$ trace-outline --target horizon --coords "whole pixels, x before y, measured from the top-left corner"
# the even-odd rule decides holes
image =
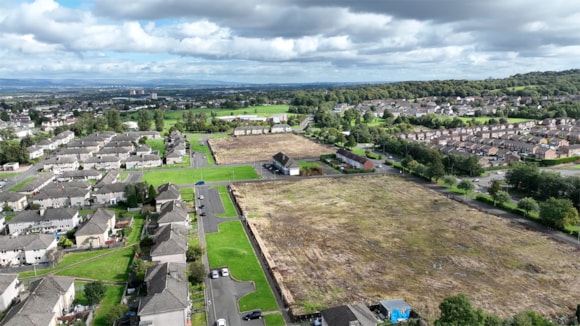
[[[412,0],[381,3],[371,0],[351,1],[251,0],[242,3],[230,0],[217,0],[210,3],[190,0],[153,0],[128,4],[117,0],[33,0],[0,0],[0,79],[95,80],[111,79],[141,81],[161,79],[215,81],[242,84],[386,83],[407,81],[446,80],[478,80],[504,77],[536,71],[561,71],[579,67],[580,36],[577,32],[580,24],[575,13],[580,12],[580,3],[558,0],[548,8],[538,0],[527,1],[523,12],[521,0],[491,0],[484,3],[449,0],[439,3],[428,0]]]

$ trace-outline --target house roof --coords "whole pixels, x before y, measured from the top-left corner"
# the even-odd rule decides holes
[[[87,148],[64,148],[58,152],[58,155],[72,155],[87,154],[91,154],[92,152],[93,151]]]
[[[42,200],[62,198],[72,198],[85,197],[89,194],[90,190],[88,189],[73,187],[72,188],[66,187],[59,188],[55,187],[47,188],[41,190],[36,194],[31,197],[32,200]]]
[[[103,177],[94,187],[96,188],[100,188],[107,184],[111,184],[115,182],[118,178],[119,176],[119,172],[117,171],[108,171]]]
[[[359,163],[364,164],[368,161],[369,161],[369,159],[358,155],[346,150],[342,148],[341,147],[338,151],[337,149],[337,154],[341,155]]]
[[[174,149],[165,153],[165,157],[168,158],[180,158],[182,155],[178,153],[175,149]]]
[[[65,171],[59,176],[62,177],[66,178],[83,177],[98,177],[102,175],[102,173],[98,171],[90,169],[86,170],[81,170]]]
[[[112,154],[126,154],[130,153],[133,149],[132,147],[106,147],[102,149],[95,155]]]
[[[128,158],[127,157],[127,162],[138,162],[151,161],[155,161],[160,160],[160,157],[158,155],[152,154],[144,154],[140,155],[133,155]]]
[[[170,183],[166,183],[158,187],[158,194],[156,197],[156,201],[178,200],[181,198],[181,194],[179,190],[176,185]]]
[[[53,157],[46,160],[45,160],[44,164],[54,164],[58,165],[59,164],[70,164],[76,162],[77,160],[76,158],[65,156],[56,156],[58,157]]]
[[[350,326],[350,322],[357,321],[357,319],[353,312],[350,310],[348,306],[340,306],[322,310],[321,313],[322,317],[328,325],[337,326]]]
[[[46,277],[30,283],[29,290],[30,293],[27,299],[22,302],[12,309],[5,318],[2,325],[7,326],[35,326],[48,325],[53,318],[55,314],[52,310],[60,299],[62,295],[74,285],[74,278],[68,277]]]
[[[26,198],[26,195],[20,193],[14,192],[0,192],[0,202],[16,202],[20,200],[22,200],[22,198]]]
[[[160,224],[176,222],[182,222],[187,219],[188,215],[184,202],[180,201],[173,200],[162,204],[160,211],[158,222]]]
[[[110,219],[115,217],[115,213],[116,212],[99,208],[93,215],[85,224],[81,226],[75,234],[75,236],[80,236],[95,235],[102,234],[108,230],[108,223]]]
[[[72,219],[74,217],[78,214],[78,210],[74,208],[47,208],[45,212],[44,211],[43,219],[46,220]]]
[[[116,193],[125,192],[125,189],[127,184],[125,183],[113,183],[111,184],[106,184],[104,185],[95,192],[95,194],[103,194]]]
[[[118,157],[112,156],[97,156],[93,157],[90,157],[83,161],[83,163],[101,163],[116,162],[120,162],[120,160]]]
[[[53,242],[57,241],[55,236],[48,234],[36,233],[38,234],[21,235],[16,237],[4,236],[0,236],[0,250],[24,250],[47,249]]]
[[[150,152],[152,150],[151,147],[145,144],[143,144],[139,146],[136,150],[136,152]]]
[[[393,299],[389,300],[382,300],[378,303],[389,311],[391,312],[395,310],[404,311],[408,310],[406,309],[411,309],[411,306],[403,299]]]
[[[153,257],[185,253],[187,249],[187,227],[175,224],[169,224],[159,228],[154,235],[156,242],[151,248],[150,255]]]
[[[186,264],[176,263],[165,263],[158,264],[148,269],[146,274],[145,281],[147,285],[147,291],[148,295],[140,300],[138,315],[148,315],[161,313],[178,310],[185,310],[188,306],[188,291],[186,271]]]
[[[4,293],[7,288],[14,282],[14,280],[18,278],[18,274],[8,274],[0,273],[0,295]]]
[[[285,168],[299,167],[298,166],[298,165],[293,159],[281,152],[279,152],[273,156],[273,160],[274,160],[279,163],[279,164]]]

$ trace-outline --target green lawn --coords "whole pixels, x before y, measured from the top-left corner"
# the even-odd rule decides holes
[[[225,212],[222,214],[218,214],[219,217],[234,217],[238,216],[238,214],[226,186],[222,185],[214,187],[218,190]]]
[[[23,187],[34,180],[35,180],[35,177],[28,177],[28,178],[19,183],[10,189],[10,191],[14,192],[18,191]]]
[[[187,156],[182,156],[182,163],[174,164],[163,165],[161,168],[166,168],[164,169],[171,168],[185,168],[190,167],[190,156],[186,155]],[[159,167],[157,168],[152,168],[155,169],[159,169]]]
[[[113,249],[102,249],[100,250],[94,250],[83,252],[78,252],[65,254],[61,261],[58,263],[54,269],[49,269],[37,270],[37,275],[42,275],[50,272],[56,269],[60,269],[82,261],[108,252]],[[19,274],[19,278],[31,277],[35,275],[34,271],[28,271]]]
[[[187,184],[193,184],[200,180],[204,180],[207,182],[238,180],[259,179],[259,176],[252,166],[245,165],[247,166],[235,166],[208,168],[194,169],[168,170],[158,170],[146,172],[142,180],[157,187],[162,184],[167,183],[173,183],[178,185]]]
[[[229,266],[232,277],[241,281],[253,281],[256,287],[256,292],[251,293],[241,298],[239,302],[240,311],[247,311],[255,309],[260,309],[264,311],[278,310],[277,303],[267,281],[263,271],[259,262],[240,221],[230,221],[219,224],[219,232],[206,234],[207,248],[207,252],[210,264],[210,267]]]
[[[134,216],[134,222],[132,226],[131,225],[132,229],[131,233],[127,239],[126,244],[129,245],[137,243],[140,241],[140,236],[142,232],[143,227],[145,223],[145,217],[140,214],[138,214]]]
[[[298,162],[300,169],[305,168],[321,167],[319,166],[321,165],[317,162],[310,162],[300,161]]]
[[[20,175],[20,173],[8,172],[0,172],[0,178],[8,178],[13,177],[19,175]]]
[[[75,302],[79,304],[85,305],[89,305],[85,295],[84,290],[84,286],[88,283],[86,282],[80,282],[74,281],[75,287]]]
[[[190,201],[194,200],[195,197],[194,190],[193,188],[183,188],[179,189],[182,199],[182,200],[186,201]]]
[[[194,326],[206,326],[207,324],[206,318],[206,314],[205,312],[202,312],[194,314],[191,317],[191,325]]]
[[[127,281],[129,266],[134,254],[133,248],[127,248],[90,262],[86,264],[79,265],[59,272],[58,271],[57,275],[85,278],[107,281]]]
[[[163,157],[165,152],[165,144],[163,139],[148,139],[146,142],[147,145],[150,146],[153,151],[158,151],[160,157]]]
[[[365,157],[366,153],[365,155],[365,150],[361,148],[357,147],[352,147],[354,148],[348,149],[352,152],[360,156]]]
[[[209,120],[213,111],[218,116],[241,115],[247,115],[270,116],[274,114],[288,113],[289,105],[266,105],[262,106],[255,106],[246,108],[232,109],[226,109],[208,108],[202,109],[198,108],[189,110],[195,113],[204,112]],[[165,125],[172,121],[176,121],[179,119],[183,121],[183,114],[186,110],[177,110],[175,111],[167,111],[164,113],[165,121]]]
[[[285,326],[286,324],[284,319],[282,315],[278,313],[274,314],[270,314],[264,315],[264,319],[266,326]]]
[[[111,308],[115,306],[120,304],[123,294],[124,290],[124,286],[120,285],[116,286],[107,285],[107,290],[104,297],[101,301],[95,315],[92,325],[95,326],[109,326],[105,321],[105,317]]]

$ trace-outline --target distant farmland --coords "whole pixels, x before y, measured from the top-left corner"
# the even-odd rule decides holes
[[[422,315],[431,320],[438,316],[438,304],[447,296],[464,292],[476,307],[503,317],[508,317],[524,310],[532,310],[551,316],[572,312],[578,302],[580,290],[580,253],[572,247],[554,241],[539,233],[525,229],[506,220],[477,211],[415,184],[393,176],[364,176],[360,177],[308,179],[303,180],[236,184],[234,192],[272,267],[293,310],[300,313],[353,302],[375,303],[382,299],[403,297]]]

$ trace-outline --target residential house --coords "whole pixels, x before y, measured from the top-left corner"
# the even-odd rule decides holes
[[[79,170],[79,160],[69,157],[63,157],[55,156],[57,157],[52,157],[44,161],[44,165],[43,167],[44,171],[53,171],[59,173],[65,171]]]
[[[27,199],[25,194],[14,192],[0,192],[0,205],[3,207],[10,207],[14,211],[21,211],[26,208],[28,204]]]
[[[151,248],[150,252],[151,260],[155,262],[168,263],[166,262],[179,263],[186,263],[187,239],[187,227],[182,225],[174,224],[167,224],[157,229],[153,236],[154,244]]]
[[[37,234],[21,235],[16,237],[8,236],[0,236],[0,265],[4,267],[14,266],[18,266],[22,264],[36,264],[45,263],[50,260],[47,254],[51,251],[56,250],[57,246],[57,240],[55,236],[49,234],[35,233]]]
[[[100,180],[103,176],[101,172],[91,169],[87,169],[89,170],[84,170],[66,171],[56,177],[56,180],[60,182],[64,182],[78,180]]]
[[[86,140],[82,139],[84,140],[80,140],[72,141],[72,142],[68,144],[68,148],[74,148],[78,149],[82,148],[87,149],[94,153],[99,151],[102,147],[104,144],[102,140],[100,141],[92,141]]]
[[[102,178],[102,179],[97,182],[93,187],[94,192],[95,191],[103,187],[103,186],[117,182],[119,177],[119,172],[114,170],[110,171],[108,171]]]
[[[70,157],[75,159],[79,161],[83,161],[93,156],[93,151],[87,148],[62,148],[57,154],[58,157]]]
[[[112,183],[110,184],[105,184],[101,186],[97,190],[93,192],[94,199],[94,203],[100,205],[115,205],[120,202],[127,200],[125,190],[127,183]]]
[[[78,247],[99,247],[105,245],[106,241],[110,239],[109,236],[115,226],[116,220],[115,212],[99,208],[75,233],[76,243]]]
[[[60,146],[61,145],[62,145],[70,143],[74,138],[74,132],[73,132],[69,130],[66,130],[54,136],[54,140],[58,142]]]
[[[34,180],[23,186],[23,187],[17,192],[29,195],[32,194],[39,192],[42,189],[48,185],[54,180],[55,180],[55,175],[51,173],[43,173],[38,175],[38,177]]]
[[[42,189],[37,193],[31,196],[29,200],[32,204],[40,205],[38,206],[43,209],[47,208],[70,207],[83,207],[89,205],[90,193],[90,188],[87,183],[85,187],[79,187],[75,184],[67,183],[60,183]]]
[[[538,148],[535,154],[535,155],[537,158],[546,159],[554,159],[558,158],[558,154],[557,154],[556,150],[552,149],[548,147],[541,147],[539,148]]]
[[[118,157],[112,156],[97,156],[86,159],[83,163],[83,167],[84,169],[107,170],[120,169],[121,165],[121,161]]]
[[[129,148],[131,149],[127,151],[129,152],[132,152],[135,148],[134,143],[131,141],[112,141],[103,146],[103,147],[101,150],[108,148]]]
[[[160,132],[156,131],[138,131],[133,133],[136,134],[140,136],[141,138],[144,137],[148,137],[146,138],[152,140],[159,139],[163,139],[163,138]]]
[[[32,145],[32,146],[27,147],[28,155],[30,160],[31,160],[42,157],[44,154],[44,149],[41,147],[36,145]]]
[[[27,298],[15,306],[6,316],[1,325],[4,326],[55,326],[60,324],[57,319],[65,313],[71,310],[75,296],[75,291],[74,278],[68,277],[63,277],[49,276],[35,281],[30,284],[27,291],[22,294]]]
[[[354,305],[348,305],[335,307],[327,309],[321,310],[321,318],[322,326],[350,326],[354,325],[363,326],[375,326],[381,322],[369,309],[369,308],[362,304],[356,304]]]
[[[374,169],[374,164],[369,158],[363,157],[341,148],[336,153],[337,158],[356,169]]]
[[[160,263],[156,265],[148,268],[145,278],[147,296],[141,299],[139,304],[138,313],[140,320],[140,325],[162,325],[185,326],[190,324],[191,304],[189,297],[189,290],[185,263]]]
[[[157,155],[151,154],[146,155],[134,155],[129,157],[126,161],[126,169],[132,169],[149,168],[162,166],[162,162],[161,158]]]
[[[183,156],[179,153],[173,150],[169,150],[171,151],[166,151],[165,156],[165,164],[169,165],[172,164],[178,164],[183,163]]]
[[[99,151],[96,155],[98,157],[109,157],[107,156],[118,158],[122,161],[126,160],[130,155],[133,150],[133,147],[105,147]]]
[[[179,190],[176,185],[170,183],[166,183],[159,186],[157,190],[158,194],[155,199],[156,203],[156,211],[160,213],[161,206],[165,203],[172,201],[181,201],[181,194]]]
[[[46,210],[42,209],[40,211],[34,210],[25,210],[16,215],[12,220],[7,223],[9,232],[9,234],[21,234],[29,231],[34,232],[43,232],[50,233],[66,231],[73,229],[79,224],[79,213],[77,209],[71,208],[47,208]]]
[[[11,306],[20,293],[22,289],[22,285],[18,279],[18,274],[8,274],[0,273],[0,311],[4,311]]]
[[[179,224],[187,227],[189,220],[186,205],[183,201],[177,200],[171,200],[173,201],[166,202],[162,204],[160,209],[159,216],[157,222],[159,227],[164,226],[168,224]]]
[[[569,156],[580,156],[580,145],[568,145],[570,146],[563,147],[562,150],[565,153]]]
[[[288,133],[292,132],[292,127],[287,124],[274,124],[271,128],[270,132],[273,133]]]
[[[300,174],[300,168],[298,164],[293,159],[281,152],[279,152],[273,156],[273,165],[278,169],[284,174],[287,175],[296,176]]]
[[[236,127],[233,132],[234,137],[235,136],[248,135],[254,135],[265,134],[269,133],[269,128],[265,126],[239,126],[241,127]]]
[[[60,144],[52,139],[45,139],[36,144],[44,150],[48,151],[52,151],[58,148],[59,145]]]
[[[145,155],[153,153],[151,147],[145,144],[141,144],[135,151],[135,154],[138,155]]]

